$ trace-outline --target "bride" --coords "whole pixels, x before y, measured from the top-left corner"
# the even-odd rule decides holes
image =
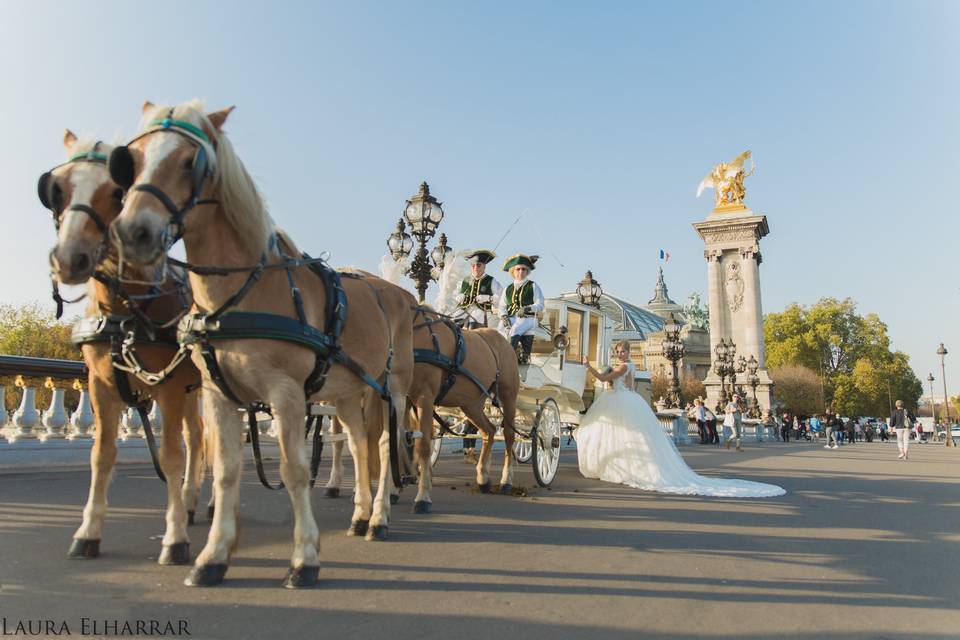
[[[657,417],[643,398],[633,391],[634,365],[629,359],[630,345],[626,340],[616,344],[616,355],[621,364],[608,373],[602,373],[585,363],[597,379],[611,384],[612,390],[601,394],[583,417],[575,433],[580,470],[584,477],[625,484],[640,489],[676,494],[733,497],[771,497],[787,493],[779,486],[743,480],[713,478],[701,476],[688,467],[673,442],[667,436]]]

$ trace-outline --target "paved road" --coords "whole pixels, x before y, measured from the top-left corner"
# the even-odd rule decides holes
[[[475,494],[468,469],[456,456],[444,456],[438,467],[434,514],[413,516],[408,491],[396,509],[388,543],[366,542],[344,536],[351,508],[348,500],[313,499],[322,532],[322,587],[294,593],[279,587],[290,549],[292,514],[287,497],[262,490],[249,470],[245,478],[241,545],[223,587],[201,590],[180,586],[187,568],[155,565],[162,525],[163,489],[144,464],[122,466],[111,489],[111,510],[99,560],[70,562],[64,557],[87,491],[85,470],[25,471],[0,474],[0,613],[10,627],[17,620],[44,618],[67,623],[73,636],[80,636],[82,619],[185,621],[192,638],[524,638],[776,638],[787,640],[886,638],[960,638],[960,503],[959,452],[929,445],[912,447],[909,462],[897,462],[894,445],[858,444],[832,451],[804,444],[753,443],[745,454],[695,446],[681,448],[690,464],[704,474],[777,482],[789,492],[782,499],[746,500],[666,496],[585,480],[577,474],[575,452],[566,453],[553,491],[531,489],[526,498]],[[192,529],[195,553],[201,547],[207,528],[204,521]],[[516,484],[533,487],[532,474],[524,467]]]

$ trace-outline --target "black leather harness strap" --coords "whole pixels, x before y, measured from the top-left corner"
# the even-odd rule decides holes
[[[397,414],[387,385],[392,366],[393,350],[391,346],[382,379],[375,379],[341,349],[340,337],[347,318],[347,299],[341,283],[341,277],[363,278],[358,275],[337,273],[322,261],[304,254],[298,259],[289,259],[282,263],[267,265],[265,253],[259,264],[252,268],[244,285],[215,311],[209,314],[191,314],[181,319],[177,337],[182,344],[197,343],[211,379],[228,399],[247,410],[251,433],[251,440],[259,474],[262,466],[258,435],[253,435],[257,422],[252,416],[257,410],[269,412],[269,407],[261,402],[245,403],[228,383],[217,361],[213,340],[248,339],[268,339],[292,342],[313,350],[316,359],[314,369],[304,382],[304,392],[307,399],[321,390],[332,366],[338,364],[346,368],[374,390],[388,405],[391,467],[394,483],[400,488]],[[241,301],[267,268],[286,268],[297,318],[268,313],[228,311]],[[307,323],[301,294],[293,279],[292,269],[305,265],[321,279],[326,291],[325,330],[321,331]],[[242,269],[220,269],[213,267],[198,267],[184,263],[178,264],[198,274],[205,270],[210,275],[236,272]],[[274,487],[261,475],[260,482],[270,489],[281,489],[284,484]],[[319,452],[318,438],[319,426],[315,425],[315,451]],[[373,291],[382,312],[387,316],[378,292]]]

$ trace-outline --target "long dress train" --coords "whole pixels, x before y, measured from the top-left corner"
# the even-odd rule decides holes
[[[785,490],[775,485],[743,480],[704,477],[690,469],[672,441],[666,434],[657,417],[642,396],[627,388],[623,380],[634,380],[634,368],[632,363],[628,363],[629,372],[613,381],[612,390],[601,394],[589,409],[575,433],[580,471],[586,477],[662,493],[728,497],[771,497],[786,494]]]

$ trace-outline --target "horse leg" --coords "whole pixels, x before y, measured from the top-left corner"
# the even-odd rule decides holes
[[[294,548],[284,586],[288,588],[299,588],[315,586],[319,576],[319,531],[312,511],[309,486],[310,474],[303,434],[305,400],[302,390],[291,380],[287,385],[275,384],[271,390],[271,403],[280,451],[280,474],[290,496],[295,518],[294,533]]]
[[[166,529],[162,542],[162,549],[158,560],[158,564],[189,564],[189,540],[186,529],[187,515],[181,492],[185,467],[185,456],[181,442],[183,432],[174,427],[182,424],[184,417],[184,402],[186,398],[182,390],[168,384],[157,389],[157,400],[168,427],[162,430],[162,444],[160,454],[160,464],[166,478],[167,498]]]
[[[478,487],[482,493],[489,493],[491,485],[489,472],[496,429],[489,421],[483,411],[483,404],[461,408],[465,416],[482,432],[483,442],[478,462],[476,466],[476,476]]]
[[[367,532],[371,514],[371,501],[370,476],[367,437],[364,421],[364,412],[361,402],[361,398],[357,396],[337,403],[337,414],[340,421],[349,431],[348,443],[354,463],[355,471],[354,510],[347,533],[351,536],[363,536]]]
[[[430,493],[432,486],[432,467],[431,462],[434,404],[433,397],[429,395],[422,395],[417,404],[417,423],[421,436],[416,443],[416,460],[418,464],[418,490],[414,505],[414,513],[429,513],[432,509],[432,500]]]
[[[213,487],[215,507],[206,545],[197,557],[192,571],[184,582],[188,586],[213,586],[222,582],[227,571],[230,559],[238,541],[240,479],[243,464],[242,439],[243,423],[238,417],[235,404],[228,400],[216,386],[205,384],[202,395],[204,411],[204,421],[209,433],[207,444],[213,455]]]
[[[330,474],[328,481],[325,486],[324,495],[329,498],[335,498],[340,496],[340,487],[342,483],[344,470],[343,463],[343,441],[339,440],[332,443],[332,462]],[[343,427],[338,418],[334,416],[331,421],[331,433],[334,435],[339,435],[343,433]]]
[[[121,403],[114,387],[95,377],[89,383],[92,406],[95,414],[96,434],[90,453],[91,481],[87,502],[83,512],[83,520],[73,537],[73,541],[68,553],[70,558],[98,558],[103,525],[107,509],[107,491],[116,459],[117,451],[116,441],[121,411]]]
[[[198,391],[187,393],[184,403],[183,436],[186,443],[186,467],[185,480],[182,490],[182,499],[188,514],[188,525],[193,525],[204,473],[205,461],[204,462],[203,425],[199,415],[199,402]]]
[[[505,447],[504,458],[504,464],[501,478],[500,491],[503,494],[510,494],[512,490],[515,459],[514,444],[516,434],[514,428],[515,424],[516,404],[515,398],[503,397],[501,399],[502,423],[502,431],[504,438]]]
[[[369,422],[371,431],[381,430],[379,439],[380,467],[378,490],[373,502],[373,508],[370,524],[370,528],[366,536],[366,540],[386,540],[389,524],[391,502],[389,498],[390,489],[393,485],[389,448],[389,429],[390,413],[387,409],[387,403],[373,395],[376,411],[370,411],[371,417],[380,417],[380,424]],[[404,394],[392,393],[393,405],[395,416],[398,421],[402,419],[406,412],[406,398]]]

